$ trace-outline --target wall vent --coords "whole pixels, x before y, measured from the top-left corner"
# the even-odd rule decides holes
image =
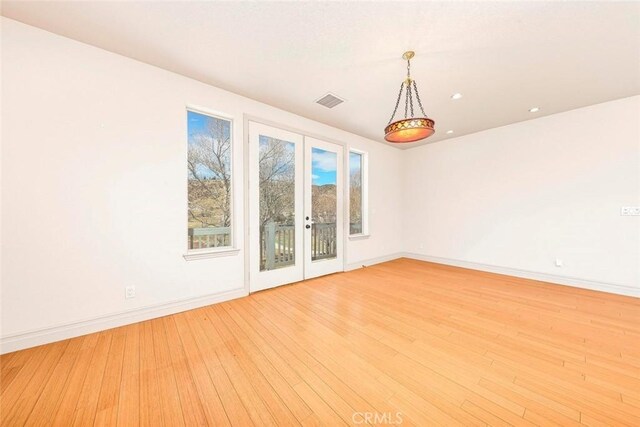
[[[344,102],[344,100],[330,93],[327,93],[327,94],[323,96],[317,100],[315,102],[323,106],[328,108],[332,108]]]

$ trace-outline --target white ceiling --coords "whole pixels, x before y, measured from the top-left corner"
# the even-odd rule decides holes
[[[2,1],[2,15],[175,72],[384,143],[382,130],[388,121],[406,70],[400,54],[409,49],[417,51],[411,67],[428,114],[436,121],[436,134],[426,141],[431,142],[640,93],[640,3],[578,2],[312,2],[216,2]],[[331,110],[318,105],[314,101],[329,91],[348,100]],[[449,96],[457,91],[463,94],[462,100],[452,101]],[[541,108],[535,115],[527,111],[533,105]]]

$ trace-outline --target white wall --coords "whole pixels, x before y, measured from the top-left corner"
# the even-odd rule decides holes
[[[405,153],[405,197],[403,221],[405,250],[416,257],[478,268],[502,267],[496,270],[518,275],[529,275],[558,282],[640,296],[640,217],[622,217],[619,210],[623,206],[640,206],[640,97],[636,96],[494,129],[412,149]],[[563,259],[564,267],[555,267],[555,258]]]
[[[495,267],[514,274],[539,274],[554,281],[640,295],[640,217],[620,217],[620,206],[640,206],[640,97],[629,98],[401,151],[130,59],[2,18],[2,129],[1,290],[2,352],[244,294],[244,239],[239,235],[240,252],[236,256],[187,262],[183,258],[186,246],[186,105],[197,105],[235,116],[235,170],[242,170],[245,114],[345,143],[369,153],[370,239],[347,242],[347,265],[352,268],[369,260],[397,256],[402,250],[414,257],[485,268]],[[235,176],[236,233],[242,233],[244,226],[242,175]],[[138,297],[124,300],[124,287],[135,284]],[[556,256],[564,261],[562,269],[554,266]]]
[[[401,251],[401,151],[190,79],[4,18],[2,22],[2,296],[2,331],[3,351],[35,343],[134,320],[128,313],[138,313],[141,308],[156,308],[180,300],[207,297],[187,304],[201,305],[218,297],[238,296],[244,292],[244,240],[239,234],[240,253],[231,257],[193,261],[183,260],[186,246],[186,104],[197,105],[235,116],[235,169],[241,171],[243,163],[243,116],[250,115],[309,132],[368,152],[370,165],[370,239],[347,243],[347,264],[395,254]],[[242,174],[235,176],[236,232],[242,233],[244,225]],[[124,290],[127,285],[136,285],[137,298],[125,300]],[[74,323],[106,316],[111,322],[86,323],[75,329]]]

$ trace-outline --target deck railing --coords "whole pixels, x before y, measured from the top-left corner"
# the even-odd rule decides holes
[[[261,270],[270,270],[295,264],[295,225],[277,224],[272,222],[263,226],[260,233],[261,238],[260,256]],[[311,232],[311,252],[312,260],[318,260],[337,257],[336,223],[313,223]],[[203,228],[188,228],[189,249],[199,249],[231,246],[231,227],[205,227]]]
[[[351,235],[356,234],[361,234],[362,232],[362,223],[360,222],[356,223],[350,223],[350,231],[349,231]]]
[[[273,223],[268,223],[261,228],[261,257],[260,264],[261,270],[270,270],[295,264],[295,227],[292,225],[284,225]],[[317,260],[331,258],[337,256],[336,227],[336,223],[314,223],[312,226],[311,243],[312,260]]]
[[[198,249],[231,246],[231,231],[230,227],[206,227],[202,228],[188,228],[189,249]]]
[[[295,229],[294,225],[283,225],[270,222],[263,226],[260,233],[261,237],[261,270],[269,270],[295,264]]]
[[[311,249],[312,260],[318,260],[322,259],[333,258],[337,256],[336,227],[336,223],[314,223],[312,226]]]

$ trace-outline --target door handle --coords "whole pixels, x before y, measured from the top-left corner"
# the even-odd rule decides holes
[[[304,227],[307,229],[310,229],[311,227],[312,226],[308,224]]]

